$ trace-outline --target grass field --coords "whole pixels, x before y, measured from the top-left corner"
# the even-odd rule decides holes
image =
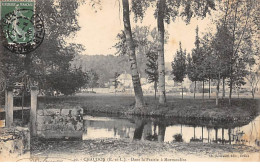
[[[56,97],[39,97],[39,108],[62,108],[79,106],[83,108],[85,113],[99,113],[122,114],[131,114],[156,116],[173,117],[187,117],[204,118],[208,118],[220,120],[242,120],[249,119],[259,114],[260,110],[260,99],[248,99],[250,98],[236,99],[234,98],[232,101],[232,106],[229,106],[228,99],[220,99],[219,106],[215,106],[215,99],[196,99],[188,98],[182,99],[178,97],[170,96],[167,97],[167,106],[160,106],[157,99],[156,101],[153,96],[145,96],[145,100],[146,106],[142,109],[135,109],[134,104],[135,100],[133,96],[106,94],[79,94],[79,95],[64,97],[66,96]]]

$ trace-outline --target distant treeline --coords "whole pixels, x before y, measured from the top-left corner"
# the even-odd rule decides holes
[[[128,60],[128,58],[123,56],[103,55],[78,55],[73,62],[72,65],[77,67],[81,67],[84,72],[90,71],[91,69],[95,71],[98,74],[99,78],[98,82],[100,87],[103,87],[106,82],[109,82],[109,79],[113,79],[116,72],[120,74],[125,73],[131,74],[130,71]],[[142,62],[138,60],[140,67],[139,72],[140,70],[141,77],[147,77],[147,76],[146,72],[145,74],[146,62]],[[166,63],[166,70],[170,70],[171,67],[170,63]]]

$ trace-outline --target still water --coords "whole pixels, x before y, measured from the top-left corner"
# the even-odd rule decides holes
[[[83,134],[83,140],[92,139],[120,138],[128,138],[136,140],[146,140],[162,142],[172,142],[174,141],[190,143],[198,142],[205,143],[239,144],[243,144],[253,146],[259,146],[260,134],[260,115],[251,121],[240,123],[233,122],[231,123],[227,123],[194,121],[185,121],[185,119],[171,120],[164,121],[163,119],[158,120],[154,119],[141,119],[137,117],[135,118],[104,117],[87,115],[84,118],[84,126],[85,130]]]

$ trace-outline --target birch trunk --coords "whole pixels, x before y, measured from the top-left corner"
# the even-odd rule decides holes
[[[123,15],[124,29],[126,37],[126,42],[129,49],[129,55],[130,67],[131,71],[132,79],[135,95],[135,107],[139,108],[144,106],[143,94],[140,81],[139,74],[137,66],[136,56],[135,52],[135,48],[132,36],[130,20],[129,15],[129,4],[128,0],[122,0],[123,8]]]
[[[164,12],[165,0],[159,0],[158,11],[158,16],[157,20],[158,32],[159,41],[158,48],[158,63],[159,79],[158,84],[159,84],[158,88],[159,94],[159,104],[165,105],[166,103],[165,83],[165,70],[164,53]]]

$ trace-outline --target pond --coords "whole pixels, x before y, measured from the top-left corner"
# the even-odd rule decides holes
[[[84,119],[84,127],[83,140],[94,139],[119,138],[129,138],[135,140],[145,140],[161,142],[174,142],[172,141],[191,143],[197,142],[206,143],[235,144],[243,144],[253,146],[259,146],[260,134],[260,115],[250,121],[246,122],[229,122],[231,123],[216,121],[203,121],[191,120],[180,118],[176,119],[155,119],[151,118],[129,117],[128,118],[124,117],[98,116],[85,115],[83,119]]]

